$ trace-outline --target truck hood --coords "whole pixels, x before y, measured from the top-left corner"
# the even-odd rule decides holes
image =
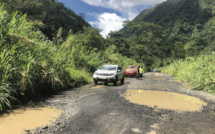
[[[103,70],[98,70],[94,73],[107,74],[117,73],[115,72],[117,71],[113,71]]]

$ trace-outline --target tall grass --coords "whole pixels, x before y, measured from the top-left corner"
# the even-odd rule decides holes
[[[10,108],[14,101],[24,102],[44,94],[49,94],[88,83],[92,81],[92,74],[96,69],[104,64],[118,64],[124,67],[128,66],[130,64],[137,64],[136,62],[120,55],[112,47],[114,46],[107,47],[104,40],[99,33],[99,31],[92,28],[84,28],[84,31],[74,35],[73,34],[69,35],[65,42],[61,45],[55,44],[47,39],[47,37],[42,34],[42,32],[37,29],[32,22],[26,20],[26,16],[16,12],[12,14],[8,14],[3,5],[0,5],[0,78],[0,113]]]
[[[12,99],[14,99],[11,95],[13,91],[11,88],[11,84],[8,79],[9,79],[10,76],[11,78],[10,70],[11,72],[11,68],[12,69],[10,64],[9,63],[11,59],[9,56],[9,51],[8,53],[6,49],[5,49],[1,52],[0,57],[0,111],[2,111],[2,110],[7,108],[11,108],[10,101]]]
[[[180,81],[188,83],[191,86],[196,90],[202,90],[206,92],[215,93],[215,65],[214,67],[215,59],[215,54],[213,51],[211,54],[203,55],[201,55],[197,57],[188,57],[184,60],[178,60],[166,67],[162,69],[162,72],[168,73],[173,76],[178,78]]]
[[[76,63],[71,58],[75,55],[68,50],[63,52],[64,49],[58,47],[50,41],[39,31],[34,28],[32,23],[26,20],[26,15],[22,15],[16,11],[11,15],[6,12],[1,4],[0,9],[0,63],[0,112],[12,107],[11,104],[16,100],[21,100],[22,102],[35,97],[39,94],[48,94],[59,91],[79,85],[83,83],[87,83],[89,79],[85,77],[90,77],[87,72],[83,75],[84,70],[76,67]]]

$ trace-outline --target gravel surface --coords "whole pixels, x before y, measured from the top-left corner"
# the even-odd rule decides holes
[[[145,73],[142,80],[138,80],[129,77],[125,81],[126,84],[114,86],[110,85],[97,88],[91,84],[78,88],[65,91],[57,95],[52,96],[43,103],[46,105],[56,107],[63,110],[63,114],[56,120],[58,121],[52,123],[52,125],[38,128],[33,132],[36,134],[215,134],[215,96],[208,93],[197,91],[193,91],[187,88],[184,84],[179,82],[175,79],[166,74],[156,73]],[[131,103],[122,96],[128,89],[149,90],[173,92],[187,95],[197,97],[207,102],[207,106],[204,106],[201,111],[195,112],[179,112],[167,109],[160,109],[156,107],[152,107]]]

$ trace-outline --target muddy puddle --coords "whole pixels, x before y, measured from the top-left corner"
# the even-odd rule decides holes
[[[0,128],[1,134],[24,134],[26,133],[25,130],[32,130],[40,126],[44,126],[49,125],[56,120],[56,118],[60,116],[62,112],[62,111],[55,108],[51,108],[49,107],[47,108],[31,108],[23,110],[15,110],[11,113],[9,114],[5,114],[1,116],[0,117]]]
[[[130,89],[123,95],[129,102],[134,103],[141,105],[146,105],[152,107],[156,107],[162,109],[167,109],[174,110],[179,112],[188,111],[199,111],[201,110],[203,106],[207,105],[206,103],[198,98],[186,95],[170,92],[158,91],[142,90]]]
[[[107,87],[104,85],[97,85],[90,88],[94,89]]]
[[[147,134],[156,134],[156,131],[149,131],[151,132]]]

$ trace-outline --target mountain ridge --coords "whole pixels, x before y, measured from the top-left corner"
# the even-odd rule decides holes
[[[168,0],[159,4],[158,4],[151,8],[142,11],[132,22],[138,22],[143,21],[153,23],[161,26],[164,28],[165,38],[165,46],[171,47],[176,42],[182,42],[185,53],[185,56],[190,56],[197,55],[202,53],[206,53],[209,51],[215,51],[214,43],[212,40],[213,36],[214,38],[215,16],[214,18],[215,12],[215,1],[211,0]],[[120,30],[125,36],[125,37],[129,37],[131,33],[126,26]]]

